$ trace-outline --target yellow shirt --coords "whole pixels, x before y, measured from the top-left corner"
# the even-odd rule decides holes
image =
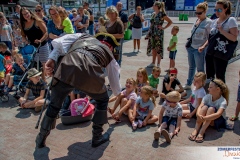
[[[64,29],[63,29],[65,33],[69,34],[73,34],[74,32],[74,30],[70,19],[68,18],[69,17],[65,18],[62,25],[63,25]]]

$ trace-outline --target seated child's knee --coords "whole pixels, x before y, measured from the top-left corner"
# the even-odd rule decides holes
[[[215,108],[213,107],[209,107],[208,110],[208,112],[215,113]]]
[[[164,122],[161,124],[162,128],[167,128],[167,124],[168,123]]]

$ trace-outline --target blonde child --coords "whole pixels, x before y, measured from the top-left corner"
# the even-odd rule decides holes
[[[58,11],[62,21],[62,23],[64,34],[73,34],[74,32],[73,26],[70,19],[68,18],[68,14],[66,10],[64,8],[60,8],[59,11]]]
[[[149,85],[148,77],[147,72],[145,68],[139,68],[137,72],[137,78],[136,83],[137,81],[137,95],[139,96],[141,92],[141,88],[144,86]]]
[[[169,52],[170,63],[170,67],[168,68],[172,68],[175,67],[175,59],[177,51],[177,46],[178,40],[177,33],[179,32],[179,28],[178,26],[174,26],[171,31],[172,36],[170,40],[169,45],[167,48],[167,49]]]
[[[120,95],[112,98],[108,101],[111,102],[116,100],[116,101],[114,105],[113,109],[109,108],[108,109],[109,112],[116,121],[116,122],[120,122],[120,118],[123,113],[125,114],[128,113],[129,108],[133,109],[135,102],[137,98],[136,89],[136,81],[132,78],[128,78],[125,85],[126,89],[122,91]],[[116,114],[115,111],[120,104],[120,109]]]
[[[153,93],[155,97],[156,97],[160,96],[158,94],[158,90],[159,78],[161,71],[160,67],[153,67],[152,74],[148,76],[149,84],[153,89],[154,90]]]
[[[160,93],[160,97],[164,99],[165,99],[166,95],[167,94],[172,91],[177,91],[181,94],[181,98],[185,97],[187,94],[184,90],[180,82],[177,78],[178,71],[177,68],[170,68],[167,75],[164,76],[162,91],[162,93]],[[176,89],[176,86],[180,87],[178,88],[180,89]]]
[[[240,119],[238,117],[240,110],[240,70],[239,73],[239,83],[238,87],[237,100],[238,103],[237,104],[235,112],[235,115],[230,118],[231,121],[234,121]]]
[[[190,118],[196,118],[196,114],[198,107],[201,103],[202,99],[206,94],[204,87],[206,79],[206,74],[202,72],[197,72],[194,77],[194,79],[193,83],[195,87],[192,91],[192,92],[191,96],[187,99],[179,103],[182,104],[183,110],[183,117]]]
[[[151,124],[155,123],[158,119],[158,117],[154,115],[152,115],[152,112],[154,108],[156,105],[155,98],[153,95],[153,90],[151,86],[144,86],[143,88],[142,86],[140,97],[138,97],[135,104],[133,109],[129,109],[128,116],[130,121],[132,125],[133,130],[135,130],[138,128],[136,127],[141,128],[142,126],[146,126],[147,124]]]
[[[209,92],[210,93],[205,96],[204,96],[202,101],[199,107],[198,108],[196,115],[197,115],[197,119],[194,131],[188,136],[189,140],[194,141],[198,143],[200,143],[204,142],[204,138],[205,132],[209,125],[213,126],[218,130],[221,128],[231,129],[229,125],[226,124],[226,110],[229,98],[229,91],[227,86],[222,80],[218,79],[211,79],[208,90]]]
[[[166,95],[166,99],[162,105],[162,107],[159,114],[159,124],[161,124],[160,126],[154,134],[154,138],[155,140],[159,140],[160,135],[163,135],[166,140],[166,142],[170,143],[173,136],[178,134],[178,133],[180,129],[182,117],[182,107],[180,103],[179,102],[181,98],[181,94],[180,93],[176,91],[172,91]],[[169,127],[169,131],[165,130]]]
[[[105,25],[105,21],[106,22],[103,17],[100,17],[98,20],[99,25],[98,29],[99,27],[98,31],[100,32],[104,32],[107,33]]]
[[[24,45],[23,39],[21,33],[21,29],[20,28],[16,28],[14,31],[14,47],[19,49],[23,48],[25,44]]]

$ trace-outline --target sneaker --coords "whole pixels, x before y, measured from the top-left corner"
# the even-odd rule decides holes
[[[134,49],[133,52],[134,54],[136,51],[136,49]]]
[[[160,67],[160,64],[157,64],[157,67]]]
[[[163,129],[161,132],[161,136],[162,134],[166,140],[167,143],[171,143],[171,138],[167,130]]]
[[[141,128],[143,123],[143,121],[142,120],[138,120],[138,127]]]
[[[190,90],[191,88],[191,86],[187,85],[183,86],[183,89],[186,90]]]
[[[134,130],[138,129],[137,128],[138,122],[134,121],[132,124],[133,131]]]
[[[160,132],[159,131],[155,131],[154,135],[154,139],[157,140],[159,140],[160,136]]]
[[[141,50],[138,50],[138,53],[141,53]]]
[[[156,65],[152,63],[147,66],[148,68],[152,68]]]

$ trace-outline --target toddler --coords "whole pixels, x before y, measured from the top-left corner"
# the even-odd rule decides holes
[[[59,10],[59,14],[61,18],[62,22],[62,23],[64,34],[73,34],[74,32],[73,26],[70,19],[68,18],[68,14],[66,10],[62,8],[60,9]]]
[[[107,33],[105,25],[105,21],[103,17],[100,17],[98,20],[98,26],[99,24],[98,28],[98,32],[101,32],[99,33],[103,32]]]
[[[135,104],[133,109],[129,109],[129,113],[128,115],[129,119],[132,124],[133,129],[134,131],[137,127],[141,128],[142,126],[146,126],[147,124],[151,124],[155,123],[158,119],[158,117],[154,115],[152,115],[152,112],[154,108],[156,105],[155,101],[155,97],[153,95],[153,90],[151,86],[144,86],[143,88],[142,86],[140,97],[138,97]]]
[[[206,94],[204,87],[206,79],[206,74],[202,72],[199,72],[195,74],[193,83],[195,87],[192,91],[192,92],[191,96],[187,99],[179,103],[182,104],[183,110],[183,117],[190,118],[196,118],[196,114],[198,107],[201,103],[202,99]]]
[[[154,138],[155,140],[159,140],[160,135],[163,135],[166,140],[166,142],[171,143],[171,139],[172,139],[174,135],[177,135],[180,129],[182,117],[182,107],[180,103],[179,102],[181,98],[181,94],[180,93],[176,91],[171,91],[173,92],[169,92],[166,96],[166,99],[162,105],[162,107],[159,114],[159,122],[160,126],[154,134]],[[166,130],[168,127],[169,131]]]
[[[148,77],[146,69],[142,68],[139,68],[137,72],[137,78],[136,82],[137,84],[137,95],[139,96],[141,92],[141,88],[144,86],[149,85]]]
[[[177,51],[177,46],[178,40],[177,33],[179,32],[179,28],[178,26],[174,26],[171,31],[172,36],[169,43],[169,47],[167,47],[167,49],[169,52],[170,63],[170,67],[168,68],[174,68],[175,66],[175,59]]]
[[[153,93],[155,97],[158,97],[158,90],[159,78],[161,71],[160,67],[153,67],[152,74],[148,76],[149,84],[153,89]]]

